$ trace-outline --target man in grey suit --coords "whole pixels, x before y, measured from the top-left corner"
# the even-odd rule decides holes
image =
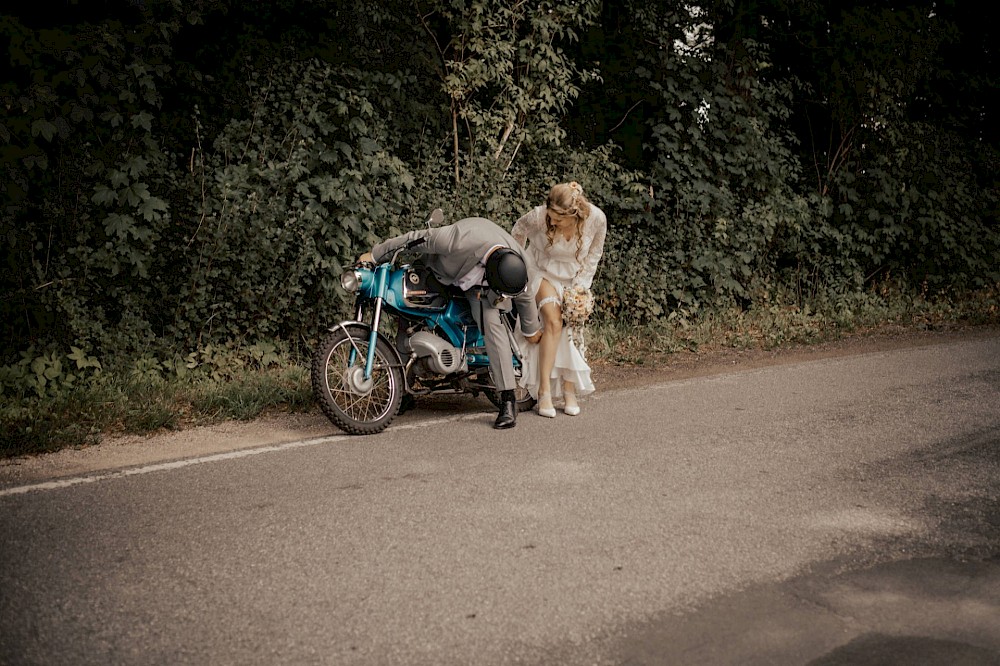
[[[360,260],[383,261],[412,240],[423,239],[423,243],[411,249],[424,255],[426,265],[443,284],[458,286],[465,294],[477,324],[483,332],[490,363],[490,372],[502,402],[494,426],[501,429],[515,427],[517,410],[514,392],[516,385],[513,363],[513,346],[506,327],[499,310],[506,307],[510,298],[519,318],[522,332],[529,341],[536,344],[541,337],[542,330],[535,299],[526,289],[528,282],[528,260],[523,250],[507,231],[486,218],[470,217],[446,226],[409,232],[375,245],[370,254],[362,256]]]

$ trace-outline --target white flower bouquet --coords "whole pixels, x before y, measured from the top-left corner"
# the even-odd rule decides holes
[[[568,330],[571,341],[575,344],[582,354],[585,353],[585,345],[583,337],[583,332],[586,322],[594,308],[594,300],[591,290],[580,286],[573,286],[564,290],[562,297],[562,313],[564,325]]]

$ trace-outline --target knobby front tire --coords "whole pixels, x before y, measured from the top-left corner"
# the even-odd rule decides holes
[[[369,344],[367,336],[354,335],[350,337],[348,331],[337,329],[326,337],[315,352],[311,370],[311,379],[313,391],[321,410],[334,425],[350,434],[363,435],[376,434],[387,428],[398,412],[404,389],[401,369],[395,363],[395,353],[381,338],[377,340],[370,384],[362,376]],[[359,353],[352,355],[356,347]]]

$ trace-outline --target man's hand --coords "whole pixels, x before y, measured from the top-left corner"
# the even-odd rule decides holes
[[[526,336],[526,340],[531,343],[536,344],[540,341],[544,331],[540,330],[531,336]]]
[[[369,263],[375,263],[374,258],[371,252],[366,252],[359,257],[357,261],[358,264]]]

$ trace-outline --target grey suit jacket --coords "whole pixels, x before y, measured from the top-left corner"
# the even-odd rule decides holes
[[[398,249],[410,241],[419,238],[424,238],[426,242],[412,249],[415,252],[422,254],[428,267],[442,283],[452,285],[474,268],[491,248],[498,245],[513,249],[524,259],[530,276],[535,270],[532,260],[516,240],[505,230],[486,218],[470,217],[442,227],[412,231],[384,241],[374,246],[372,252],[375,261],[379,263],[387,259]],[[513,299],[521,321],[522,332],[528,337],[540,329],[537,310],[533,295],[525,291]]]

